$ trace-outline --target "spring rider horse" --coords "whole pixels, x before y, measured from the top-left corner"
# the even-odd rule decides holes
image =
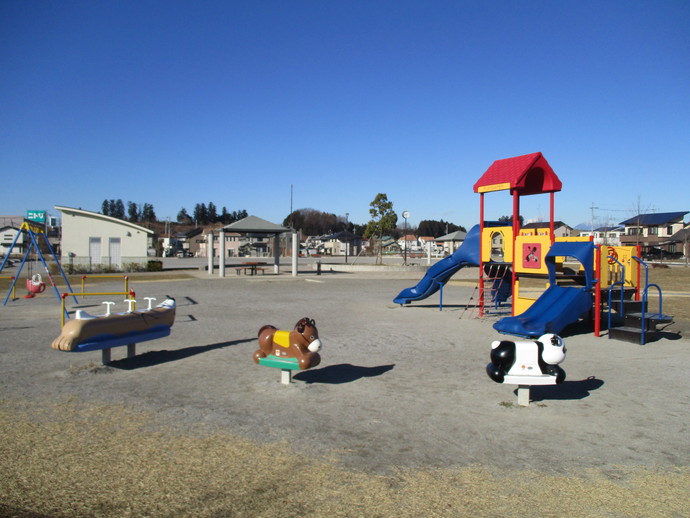
[[[305,370],[317,366],[321,359],[318,353],[322,346],[314,320],[307,317],[299,320],[292,331],[279,330],[271,325],[264,325],[258,332],[259,349],[254,353],[253,358],[255,363],[269,367],[280,368],[282,372],[281,383],[286,385],[291,383],[291,370]]]
[[[548,385],[561,384],[565,379],[565,372],[558,366],[565,358],[566,349],[562,338],[554,334],[548,334],[541,336],[538,340],[514,342],[505,340],[492,342],[491,361],[486,368],[487,373],[491,379],[498,383],[518,384],[518,406],[529,406],[531,385]]]

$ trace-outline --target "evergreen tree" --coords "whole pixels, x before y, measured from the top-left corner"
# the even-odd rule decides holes
[[[128,201],[127,204],[127,208],[128,220],[131,222],[137,222],[139,219],[139,213],[137,204],[134,202]]]
[[[125,207],[123,202],[120,198],[114,202],[114,211],[110,215],[119,219],[125,219]]]
[[[192,223],[192,219],[187,212],[185,208],[181,208],[181,209],[178,213],[176,219],[178,223],[187,225]]]
[[[209,202],[207,212],[207,217],[208,223],[214,223],[218,222],[217,208],[213,202]]]
[[[152,222],[158,221],[155,214],[153,205],[148,203],[144,203],[142,211],[141,221]]]

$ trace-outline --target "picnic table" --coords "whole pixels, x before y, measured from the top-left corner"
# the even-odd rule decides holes
[[[242,262],[238,268],[237,266],[237,275],[239,275],[241,270],[246,275],[249,271],[249,275],[256,275],[259,270],[262,274],[266,274],[265,273],[267,262]]]

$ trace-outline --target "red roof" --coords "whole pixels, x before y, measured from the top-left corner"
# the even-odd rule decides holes
[[[519,195],[528,195],[555,192],[562,190],[562,183],[541,153],[537,152],[530,154],[498,160],[494,162],[474,185],[474,192],[479,193],[506,190],[517,191]]]

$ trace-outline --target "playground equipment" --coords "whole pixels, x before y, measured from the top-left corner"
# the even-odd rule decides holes
[[[24,234],[24,243],[29,242],[18,269],[13,279],[2,305],[6,305],[11,293],[15,292],[15,285],[25,264],[32,253],[40,260],[45,270],[46,275],[55,292],[58,301],[60,301],[60,294],[56,286],[40,247],[39,246],[39,236],[43,236],[43,245],[50,253],[61,275],[69,290],[72,291],[70,284],[52,247],[45,233],[45,227],[40,225],[40,221],[35,221],[25,220],[16,234],[10,247],[0,266],[0,273],[7,263],[12,252],[17,243],[20,236]],[[32,274],[27,278],[26,285],[28,293],[26,298],[31,298],[45,290],[46,286],[40,274]],[[38,212],[42,214],[44,226],[45,212],[40,211],[29,211],[29,216],[34,216]],[[34,261],[29,261],[29,268],[31,269]]]
[[[292,331],[281,331],[271,325],[264,325],[258,332],[259,349],[253,355],[254,362],[261,365],[281,369],[281,384],[290,384],[292,370],[305,370],[317,366],[320,362],[320,356],[318,352],[322,347],[315,321],[307,316],[299,320]]]
[[[452,276],[465,266],[478,266],[480,262],[479,254],[481,237],[479,224],[471,228],[461,246],[451,255],[439,261],[430,267],[417,285],[403,290],[395,297],[394,302],[401,305],[409,304],[414,301],[422,300],[439,291],[439,309],[443,308],[443,288]],[[492,302],[497,306],[510,296],[510,283],[505,283],[506,266],[492,263],[487,280],[492,283],[490,290]],[[496,222],[486,222],[487,226],[500,226],[503,224]]]
[[[468,233],[461,246],[451,255],[439,261],[429,268],[424,276],[416,286],[402,290],[394,300],[394,302],[403,305],[426,298],[440,290],[440,297],[439,308],[442,309],[443,287],[447,282],[457,271],[466,266],[476,266],[478,262],[479,225],[475,225]]]
[[[61,316],[61,327],[65,327],[65,322],[69,315],[66,306],[66,299],[71,296],[74,297],[78,296],[82,297],[93,296],[125,296],[127,304],[132,304],[131,308],[132,310],[136,309],[136,302],[135,297],[136,295],[134,291],[130,289],[129,291],[121,292],[86,292],[74,293],[66,292],[61,294],[61,303],[62,307]],[[110,313],[110,305],[115,304],[112,302],[103,302],[108,308],[107,317]]]
[[[548,288],[518,316],[505,317],[494,324],[494,328],[499,332],[524,337],[537,337],[549,332],[554,333],[559,332],[568,325],[577,321],[583,316],[587,316],[592,309],[594,280],[593,276],[594,256],[594,248],[591,242],[556,242],[549,250],[543,261],[548,271]],[[584,286],[560,286],[556,276],[557,257],[575,257],[582,265],[584,272]],[[573,276],[561,275],[559,279],[581,279],[581,275],[575,274]],[[515,288],[515,293],[519,293],[519,288]],[[537,264],[541,264],[541,258]]]
[[[529,393],[531,385],[550,385],[561,384],[565,379],[565,373],[559,365],[565,360],[566,350],[563,339],[554,334],[545,334],[535,341],[527,341],[515,342],[503,340],[492,342],[491,361],[486,368],[487,373],[492,380],[498,383],[513,384],[518,385],[518,404],[522,406],[529,406]]]
[[[136,301],[132,299],[125,300],[129,307],[125,313],[111,313],[110,306],[114,302],[105,302],[107,307],[105,315],[95,316],[81,310],[76,312],[75,319],[71,320],[64,325],[59,336],[52,342],[51,347],[56,350],[72,352],[82,352],[98,350],[102,350],[102,362],[105,366],[110,363],[111,348],[127,345],[127,358],[134,356],[136,343],[152,340],[168,336],[174,323],[176,310],[176,301],[170,297],[155,307],[151,306],[155,298],[147,297],[148,303],[147,309],[142,311],[134,311],[134,305]]]
[[[673,318],[663,314],[661,305],[662,295],[658,286],[650,285],[647,277],[643,288],[640,282],[640,255],[638,247],[596,247],[589,237],[555,237],[554,194],[562,189],[561,182],[540,152],[516,157],[495,161],[474,185],[474,191],[480,194],[480,225],[479,312],[481,317],[487,307],[486,299],[487,284],[484,280],[488,265],[501,264],[512,267],[512,316],[503,318],[494,324],[495,329],[503,333],[534,338],[547,333],[559,333],[567,326],[586,316],[593,316],[595,336],[600,336],[603,305],[602,293],[608,294],[609,337],[623,339],[642,344],[655,332],[657,324],[670,322]],[[519,214],[521,196],[549,193],[550,199],[550,220],[545,228],[532,230],[520,229]],[[513,200],[512,226],[497,227],[484,221],[484,194],[503,190],[509,190]],[[660,300],[659,311],[648,313],[647,302],[649,288],[657,288]],[[580,265],[575,270],[565,265],[573,259]],[[544,285],[540,290],[527,286],[530,282]],[[616,290],[619,294],[619,305],[614,304],[613,295]]]

